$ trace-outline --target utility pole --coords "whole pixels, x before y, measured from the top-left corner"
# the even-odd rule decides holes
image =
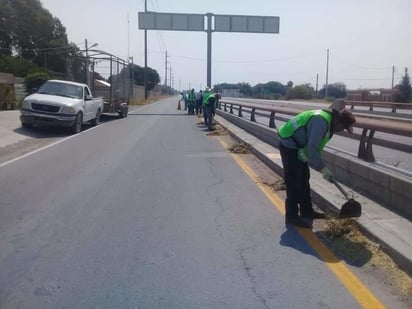
[[[167,89],[167,75],[168,77],[167,72],[167,56],[168,58],[167,54],[167,50],[166,49],[165,56],[165,89]]]
[[[316,97],[318,97],[318,81],[319,75],[317,72],[316,79]]]
[[[328,92],[328,82],[329,66],[329,49],[327,49],[327,59],[326,74],[326,82],[325,95],[325,99],[327,98]]]
[[[86,71],[86,84],[89,85],[89,76],[88,59],[88,42],[86,38],[85,41],[85,45],[86,61],[85,67]]]
[[[395,88],[394,87],[394,80],[395,66],[392,66],[392,80],[391,89]]]
[[[144,32],[144,36],[145,54],[145,62],[144,79],[144,84],[145,100],[147,100],[147,31],[145,28]],[[145,0],[145,12],[147,12],[147,0]]]
[[[134,87],[135,83],[134,78],[134,59],[132,55],[130,58],[129,56],[129,60],[131,60],[131,96],[133,99],[134,95]]]
[[[169,69],[169,73],[170,75],[169,76],[170,90],[172,89],[172,69],[170,65]]]

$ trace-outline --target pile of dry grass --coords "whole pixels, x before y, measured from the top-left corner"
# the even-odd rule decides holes
[[[326,222],[326,228],[323,232],[332,246],[333,250],[346,260],[364,265],[368,265],[374,269],[379,269],[383,274],[385,283],[394,284],[404,296],[410,297],[412,294],[412,278],[398,267],[394,261],[383,251],[380,245],[368,239],[359,231],[357,223],[354,219],[328,219]]]
[[[250,144],[242,142],[238,143],[236,143],[231,146],[228,150],[232,153],[241,154],[246,154],[251,153],[252,147]]]
[[[276,180],[274,183],[268,184],[270,183],[263,183],[266,185],[272,189],[270,190],[277,192],[277,191],[281,191],[286,190],[286,188],[285,183],[283,179],[278,179],[280,180]]]
[[[217,125],[219,124],[215,125],[214,130],[211,132],[207,133],[207,136],[225,136],[229,134],[228,131],[227,131],[219,125]]]

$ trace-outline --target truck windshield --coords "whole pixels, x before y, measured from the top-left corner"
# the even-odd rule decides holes
[[[80,99],[84,98],[83,97],[83,87],[75,85],[68,84],[55,82],[46,82],[39,88],[38,93],[44,94],[55,95],[73,98]]]

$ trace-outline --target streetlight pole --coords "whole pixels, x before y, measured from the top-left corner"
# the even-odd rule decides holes
[[[86,83],[89,87],[91,86],[90,83],[89,66],[89,58],[88,51],[89,49],[94,47],[98,45],[98,43],[95,43],[88,47],[88,42],[86,38],[85,40],[85,44],[86,62],[85,66],[86,72]]]
[[[144,32],[145,50],[145,62],[144,79],[144,86],[145,100],[147,100],[147,31],[145,28]],[[147,12],[147,0],[145,0],[145,12]]]
[[[327,56],[326,73],[326,82],[325,95],[325,99],[327,99],[328,93],[328,83],[329,67],[329,49],[327,49]]]

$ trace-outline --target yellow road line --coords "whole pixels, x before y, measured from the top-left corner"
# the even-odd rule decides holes
[[[337,258],[322,242],[310,229],[297,228],[298,232],[318,255],[363,308],[371,308],[375,309],[386,308],[363,283],[352,273],[350,269],[346,267],[344,263]],[[245,162],[239,155],[231,153],[232,157],[237,163],[264,193],[279,212],[283,215],[285,214],[284,201],[277,195],[261,182],[256,174]],[[219,142],[227,149],[227,145],[223,140],[219,138]]]

